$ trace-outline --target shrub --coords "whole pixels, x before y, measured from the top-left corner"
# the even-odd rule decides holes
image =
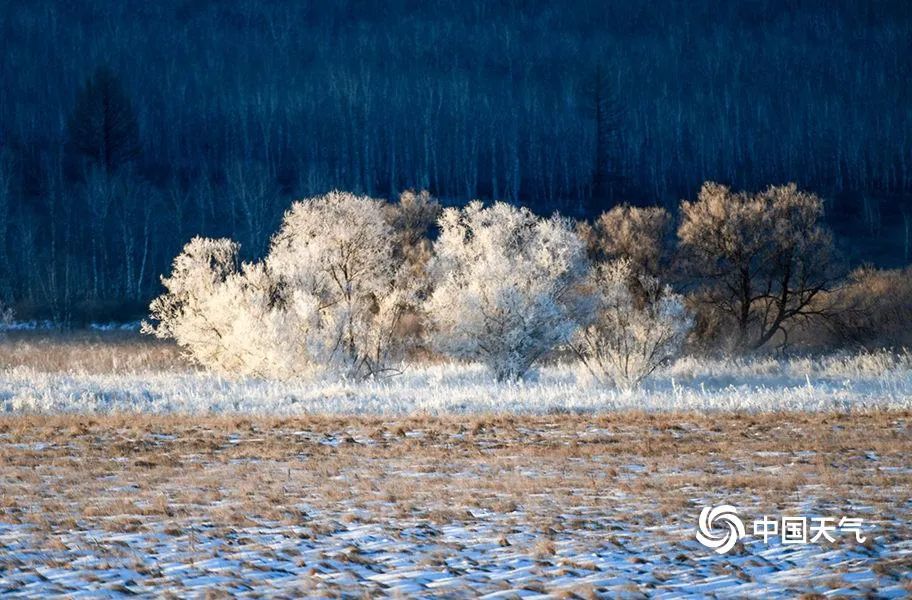
[[[418,282],[402,273],[403,259],[396,255],[397,237],[387,218],[387,206],[383,201],[337,192],[296,204],[286,214],[282,227],[274,239],[267,261],[269,271],[282,287],[297,296],[295,302],[315,306],[319,314],[320,349],[317,353],[321,360],[352,376],[377,375],[390,369],[398,347],[395,332],[399,320],[412,300]]]
[[[265,261],[236,268],[238,245],[228,240],[193,239],[175,260],[171,276],[163,279],[167,292],[150,305],[155,325],[144,324],[144,330],[159,337],[174,338],[200,364],[231,375],[273,377],[308,375],[323,368],[350,377],[369,377],[393,370],[404,341],[397,334],[398,322],[413,301],[418,282],[403,269],[404,259],[396,252],[396,237],[385,202],[335,191],[327,195],[295,203],[286,213],[281,227],[273,241]]]
[[[274,302],[275,286],[267,277],[262,266],[247,264],[237,267],[238,244],[226,239],[209,239],[197,237],[190,241],[174,261],[171,275],[161,280],[167,292],[154,300],[150,308],[155,324],[143,323],[143,331],[161,338],[173,338],[191,359],[207,368],[228,375],[251,376],[286,376],[299,373],[301,365],[293,359],[295,351],[281,343],[288,338],[282,335],[285,315]]]
[[[484,362],[499,381],[520,378],[535,361],[569,339],[586,302],[581,290],[588,264],[584,245],[568,220],[554,216],[543,220],[527,210],[499,202],[485,209],[477,200],[462,209],[451,208],[444,211],[440,221],[440,235],[434,246],[435,254],[430,267],[435,288],[425,306],[433,327],[433,341],[437,349],[454,356]]]
[[[692,324],[692,319],[684,308],[683,299],[650,275],[636,274],[629,260],[623,259],[597,265],[592,272],[591,281],[597,300],[596,317],[574,335],[571,345],[585,367],[594,378],[604,385],[611,384],[620,389],[629,390],[637,387],[660,366],[678,356]]]
[[[581,228],[592,259],[600,261],[607,261],[625,259],[629,261],[631,269],[635,272],[655,275],[659,273],[666,253],[666,240],[671,220],[669,213],[661,207],[637,207],[621,204],[600,215],[593,225],[584,224]]]
[[[796,341],[811,347],[829,349],[835,346],[863,347],[869,349],[894,348],[912,348],[912,330],[909,326],[912,321],[912,268],[886,270],[863,267],[853,271],[842,285],[820,299],[819,304],[825,305],[830,316],[826,321],[827,327],[807,327],[797,331]]]

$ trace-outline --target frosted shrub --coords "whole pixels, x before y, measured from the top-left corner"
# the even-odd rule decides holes
[[[413,302],[415,279],[404,275],[394,250],[396,238],[382,201],[333,191],[325,196],[295,203],[288,212],[264,262],[236,267],[238,246],[233,241],[194,238],[175,260],[172,275],[162,280],[168,292],[152,302],[151,313],[156,325],[144,324],[144,331],[163,338],[174,338],[199,364],[228,375],[288,378],[324,369],[350,377],[376,376],[392,368],[402,341],[397,334],[398,321]]]
[[[622,260],[600,264],[592,270],[592,283],[598,303],[596,318],[574,335],[572,346],[589,373],[603,385],[612,384],[618,388],[626,390],[635,388],[660,366],[678,356],[692,324],[692,320],[685,310],[682,298],[667,287],[663,287],[656,278],[643,274],[635,275],[629,260]],[[635,294],[632,289],[635,285],[643,294]]]
[[[433,342],[439,350],[456,357],[477,360],[485,364],[498,380],[511,380],[522,376],[536,360],[569,339],[575,327],[575,320],[585,307],[586,298],[580,292],[588,267],[584,245],[568,220],[557,217],[542,219],[525,209],[498,202],[487,208],[475,200],[463,209],[447,208],[440,218],[440,235],[434,245],[435,255],[429,268],[435,288],[425,305],[433,330]]]
[[[380,374],[391,368],[398,350],[396,331],[400,319],[412,301],[419,282],[405,273],[395,251],[398,238],[387,218],[386,204],[382,201],[340,192],[333,192],[323,197],[297,203],[287,212],[282,226],[275,238],[266,262],[269,270],[283,289],[291,290],[298,298],[296,302],[315,305],[320,314],[318,331],[321,361],[350,376],[360,377]]]
[[[212,315],[208,305],[224,285],[228,277],[237,273],[237,244],[227,239],[212,239],[196,237],[185,245],[182,251],[173,261],[171,275],[161,280],[167,292],[152,301],[150,311],[155,323],[143,323],[143,332],[162,338],[173,338],[191,357],[204,366],[216,369],[220,366],[220,357],[225,348],[221,341],[222,335],[220,324]]]
[[[207,368],[228,375],[255,376],[286,376],[300,370],[294,347],[289,348],[284,333],[287,316],[275,302],[275,287],[261,265],[245,264],[237,268],[238,244],[226,239],[209,239],[197,237],[190,241],[174,261],[171,275],[161,280],[167,292],[153,301],[150,308],[155,324],[143,323],[143,331],[161,338],[172,338],[194,361]]]

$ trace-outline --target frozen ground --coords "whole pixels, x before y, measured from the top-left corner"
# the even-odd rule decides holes
[[[219,597],[229,595],[275,597],[326,596],[493,597],[677,597],[686,595],[730,597],[907,597],[912,591],[911,414],[898,413],[761,415],[627,415],[528,417],[466,417],[249,419],[245,418],[8,416],[0,419],[0,593],[35,598],[133,594]],[[852,515],[865,518],[865,544],[843,537],[832,543],[789,546],[752,539],[722,557],[693,540],[701,506],[732,503],[744,514]]]
[[[0,594],[35,598],[127,595],[194,597],[406,596],[415,597],[675,597],[687,595],[731,597],[912,596],[912,359],[909,354],[877,353],[807,359],[734,361],[684,359],[662,371],[643,389],[629,395],[597,387],[572,366],[548,366],[518,384],[496,384],[478,365],[423,365],[384,381],[228,381],[194,370],[179,359],[173,346],[149,343],[132,333],[116,330],[57,337],[39,332],[14,332],[0,342]],[[752,537],[723,557],[698,544],[694,535],[702,507],[732,503],[746,519],[769,515],[864,517],[866,541],[786,546],[775,536],[768,545]]]
[[[593,385],[577,368],[568,365],[544,367],[518,383],[498,384],[478,365],[419,365],[408,368],[402,375],[378,381],[350,382],[331,380],[288,382],[227,380],[184,367],[145,369],[134,361],[129,369],[113,367],[105,372],[43,370],[21,365],[0,370],[0,412],[68,412],[105,413],[118,411],[152,413],[240,413],[274,415],[318,414],[445,414],[507,412],[518,414],[617,411],[636,409],[655,411],[816,411],[912,408],[912,356],[887,352],[808,359],[733,361],[685,358],[661,372],[641,390],[630,394]]]

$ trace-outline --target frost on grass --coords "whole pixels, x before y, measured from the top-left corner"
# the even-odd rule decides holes
[[[810,359],[719,360],[684,358],[657,370],[652,378],[636,391],[621,391],[597,385],[576,365],[543,366],[521,382],[497,382],[482,364],[444,364],[415,367],[394,378],[365,380],[330,377],[302,380],[227,379],[193,370],[141,371],[110,373],[40,372],[26,366],[0,371],[0,410],[7,412],[70,412],[105,413],[114,411],[160,413],[338,414],[493,413],[542,414],[558,412],[594,413],[629,410],[666,411],[853,411],[912,408],[912,358],[907,354],[873,353]]]

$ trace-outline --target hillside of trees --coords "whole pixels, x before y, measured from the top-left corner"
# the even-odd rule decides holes
[[[620,203],[668,208],[675,220],[680,199],[693,199],[708,179],[749,191],[792,181],[825,199],[825,218],[848,265],[902,266],[912,258],[912,4],[905,2],[662,0],[652,3],[585,1],[572,3],[461,0],[304,2],[295,0],[28,1],[0,3],[0,302],[12,305],[21,317],[46,317],[69,323],[139,317],[162,288],[159,277],[192,236],[228,237],[239,242],[242,259],[262,258],[291,201],[337,189],[393,200],[405,189],[427,189],[447,205],[499,199],[546,216],[554,211],[591,219]]]

